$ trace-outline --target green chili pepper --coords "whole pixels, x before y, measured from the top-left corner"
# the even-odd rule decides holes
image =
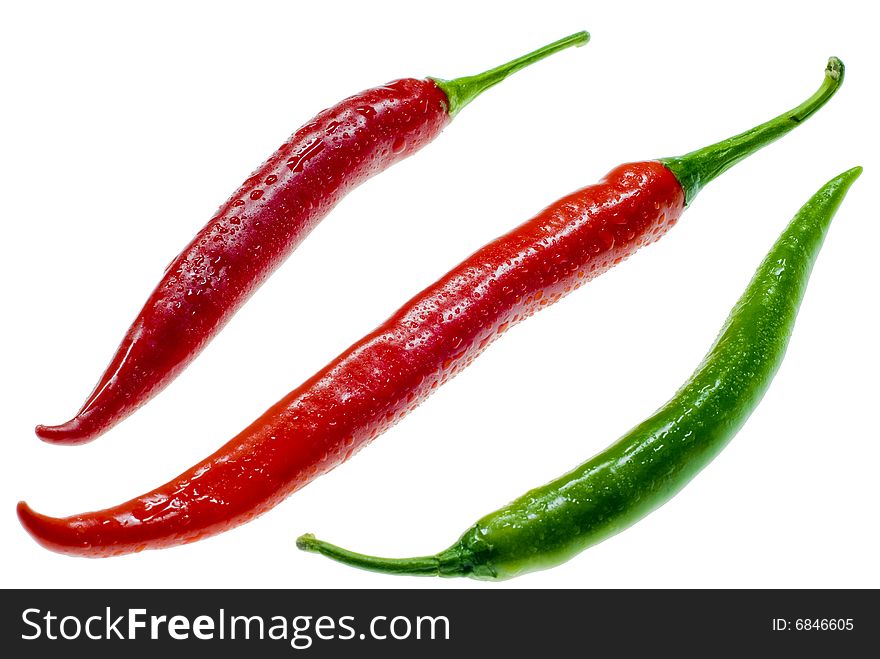
[[[858,166],[829,181],[799,211],[764,260],[725,323],[715,343],[693,375],[668,403],[606,450],[560,478],[530,492],[478,521],[450,548],[433,556],[398,559],[377,558],[352,552],[305,535],[297,540],[298,547],[357,567],[392,574],[458,576],[497,581],[561,564],[585,549],[625,529],[670,499],[716,456],[741,427],[762,398],[782,360],[811,271],[829,225],[846,192],[862,171]]]

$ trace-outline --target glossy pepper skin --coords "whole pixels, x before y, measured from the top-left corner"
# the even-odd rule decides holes
[[[230,198],[184,250],[168,266],[161,281],[132,324],[95,389],[74,418],[58,426],[36,426],[37,435],[49,443],[78,444],[92,440],[136,410],[170,383],[200,352],[253,293],[348,192],[372,176],[421,149],[441,132],[455,113],[483,91],[518,70],[553,53],[588,41],[588,33],[580,32],[485,73],[452,81],[403,79],[355,95],[324,111],[292,135]]]
[[[354,345],[286,397],[206,460],[154,491],[113,508],[61,519],[37,514],[22,502],[17,510],[23,526],[45,547],[65,553],[89,556],[106,556],[190,542],[241,524],[267,510],[318,475],[339,464],[406,414],[442,383],[461,370],[506,329],[556,300],[663,234],[676,221],[685,206],[687,192],[671,169],[657,160],[618,166],[601,182],[565,196],[513,231],[486,245],[399,309],[386,323]],[[810,113],[827,101],[842,80],[842,75],[807,102]],[[743,158],[747,152],[733,154],[725,141],[709,147],[722,158]],[[760,130],[751,139],[752,152],[770,141]],[[789,130],[797,125],[788,112],[764,126],[785,122]],[[679,169],[686,172],[689,160],[680,159]]]
[[[727,445],[760,402],[783,359],[813,265],[833,216],[862,168],[856,167],[827,182],[801,209],[767,255],[725,323],[718,338],[700,366],[669,402],[607,449],[560,478],[531,491],[497,511],[480,519],[449,549],[434,556],[405,559],[383,559],[350,552],[306,535],[298,539],[298,546],[358,567],[395,574],[467,576],[479,579],[500,580],[559,565],[589,547],[625,529],[672,498]]]

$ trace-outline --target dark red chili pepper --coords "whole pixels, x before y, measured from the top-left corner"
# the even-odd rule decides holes
[[[703,185],[735,163],[798,125],[825,103],[842,83],[843,70],[839,60],[831,59],[823,87],[803,105],[751,131],[680,158],[623,165],[611,171],[601,182],[565,196],[516,229],[488,244],[400,308],[387,322],[358,342],[274,406],[206,460],[156,490],[113,508],[61,519],[40,515],[21,502],[17,511],[24,527],[44,546],[60,552],[88,556],[108,556],[190,542],[246,522],[269,509],[320,474],[341,463],[416,406],[437,387],[466,366],[508,327],[538,311],[664,234]]]
[[[590,35],[580,32],[484,73],[450,81],[405,79],[359,93],[326,110],[290,137],[232,196],[173,262],[133,323],[95,389],[72,420],[57,426],[36,426],[37,436],[49,442],[76,444],[92,440],[136,410],[170,383],[222,328],[231,317],[346,193],[367,179],[422,148],[442,131],[453,116],[473,99],[514,72],[565,48],[586,43]]]

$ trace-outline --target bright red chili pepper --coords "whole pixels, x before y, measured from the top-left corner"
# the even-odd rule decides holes
[[[505,330],[609,268],[666,232],[703,185],[743,158],[800,124],[830,98],[842,81],[842,65],[833,59],[824,86],[803,105],[751,131],[679,158],[622,165],[611,171],[601,182],[563,197],[527,222],[485,246],[402,307],[392,317],[279,402],[206,460],[154,491],[113,508],[60,519],[37,514],[22,502],[17,510],[22,523],[41,545],[60,552],[88,556],[108,556],[187,543],[237,526],[266,511],[317,476],[337,466],[419,404],[434,389],[461,370]]]
[[[589,34],[580,32],[484,73],[450,81],[403,79],[357,94],[324,111],[296,132],[246,181],[168,267],[162,279],[127,332],[113,359],[88,399],[74,418],[60,426],[37,426],[36,433],[44,441],[79,445],[96,438],[158,393],[187,366],[243,304],[350,189],[418,150],[436,137],[456,113],[479,94],[521,68],[561,50],[586,43]]]

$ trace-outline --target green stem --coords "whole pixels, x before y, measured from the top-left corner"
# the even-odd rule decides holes
[[[680,157],[662,159],[663,164],[674,173],[685,191],[686,205],[690,203],[704,186],[743,159],[786,134],[819,110],[835,93],[844,81],[844,65],[837,57],[831,57],[828,62],[823,83],[816,93],[796,108],[750,130],[707,147],[692,152]]]
[[[421,576],[462,576],[468,571],[461,559],[460,551],[455,547],[436,555],[410,558],[380,558],[353,552],[317,539],[311,534],[306,534],[299,537],[296,542],[298,548],[308,552],[317,553],[336,561],[354,567],[387,574]]]
[[[586,31],[582,31],[559,40],[521,57],[477,75],[462,77],[452,80],[444,80],[436,78],[431,78],[447,95],[449,103],[449,114],[454,117],[465,106],[487,89],[499,83],[512,74],[530,65],[555,53],[573,46],[580,46],[586,44],[590,37]]]

